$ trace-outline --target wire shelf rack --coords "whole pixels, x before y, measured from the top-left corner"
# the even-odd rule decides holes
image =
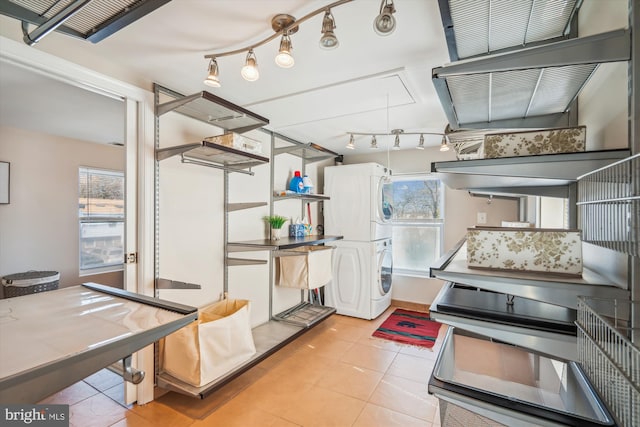
[[[583,241],[630,255],[635,256],[640,256],[640,153],[584,175],[578,178],[578,208],[579,220]]]
[[[579,297],[577,317],[578,335],[578,360],[593,384],[607,404],[620,426],[629,427],[640,425],[640,349],[638,345],[640,338],[640,328],[637,323],[640,318],[640,302],[625,300]]]

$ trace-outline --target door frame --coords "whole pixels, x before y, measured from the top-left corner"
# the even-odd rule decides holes
[[[126,189],[125,213],[126,253],[137,252],[137,264],[125,264],[124,275],[124,286],[126,290],[154,297],[154,159],[153,96],[151,92],[120,81],[92,70],[0,35],[0,64],[7,63],[19,66],[71,85],[107,96],[118,97],[125,101],[125,145],[126,159],[125,163]],[[138,386],[126,382],[125,401],[129,403],[137,402],[143,404],[153,400],[154,376],[154,367],[153,344],[133,355],[132,365],[137,369],[150,373]]]

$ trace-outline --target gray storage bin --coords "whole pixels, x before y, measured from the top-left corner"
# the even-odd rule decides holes
[[[12,274],[3,277],[2,280],[3,289],[5,298],[20,296],[47,291],[58,289],[59,283],[60,273],[56,271],[28,271],[28,272]]]

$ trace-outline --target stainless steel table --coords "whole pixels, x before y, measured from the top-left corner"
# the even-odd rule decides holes
[[[122,359],[125,363],[130,362],[131,354],[190,323],[198,317],[196,308],[148,297],[95,283],[87,283],[80,286],[67,287],[53,291],[0,300],[0,403],[34,403]],[[144,374],[125,367],[125,378],[135,383],[141,380]]]

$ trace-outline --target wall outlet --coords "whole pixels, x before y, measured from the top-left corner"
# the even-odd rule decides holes
[[[478,212],[477,215],[477,224],[486,224],[487,220],[487,214],[484,212]]]

